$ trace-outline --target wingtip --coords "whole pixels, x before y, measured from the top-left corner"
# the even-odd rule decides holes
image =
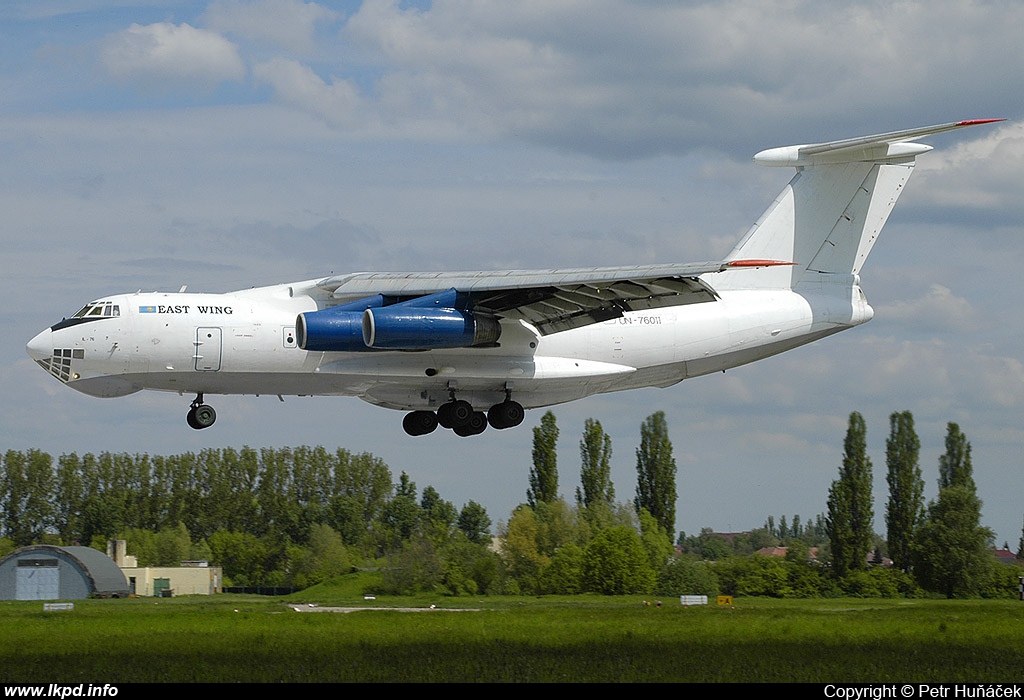
[[[970,126],[1001,122],[1007,120],[1004,118],[991,118],[989,119],[982,119],[964,120],[956,123],[956,126]]]

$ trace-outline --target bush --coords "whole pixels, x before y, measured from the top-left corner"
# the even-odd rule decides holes
[[[865,570],[850,571],[845,578],[840,581],[841,590],[846,595],[854,597],[875,598],[894,598],[912,595],[916,590],[916,585],[911,577],[898,569],[873,566]]]
[[[981,591],[981,597],[986,598],[1017,598],[1019,594],[1019,577],[1024,575],[1024,570],[1020,566],[1006,565],[995,563],[987,583]]]
[[[637,532],[629,526],[615,526],[601,531],[586,547],[583,558],[583,577],[585,590],[608,595],[615,595],[652,592],[656,583],[656,576],[651,566],[645,549]]]
[[[583,579],[583,566],[584,552],[579,546],[570,543],[560,547],[548,565],[542,569],[539,578],[539,584],[540,592],[546,594],[577,594],[582,591]]]
[[[718,578],[713,569],[713,565],[684,556],[675,556],[668,561],[659,574],[656,593],[663,595],[706,595],[710,597],[718,596],[719,591],[719,583]]]
[[[744,595],[783,598],[806,598],[832,595],[834,591],[824,569],[811,564],[791,562],[781,558],[754,554],[746,557],[735,557],[717,564],[715,568],[723,593],[734,595]]]
[[[395,595],[411,595],[424,591],[432,590],[441,583],[443,571],[442,564],[429,540],[421,538],[407,541],[400,548],[387,556],[387,566],[383,576],[384,592]]]

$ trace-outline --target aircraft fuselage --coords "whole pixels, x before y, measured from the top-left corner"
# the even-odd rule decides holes
[[[808,295],[788,290],[739,290],[722,293],[719,301],[635,312],[580,328],[544,336],[523,321],[503,320],[500,341],[495,346],[416,351],[311,352],[300,349],[296,341],[296,316],[320,308],[318,300],[287,285],[222,294],[140,293],[107,297],[88,304],[76,318],[66,319],[39,334],[29,344],[29,353],[56,377],[78,391],[97,397],[119,397],[145,389],[191,394],[341,395],[358,397],[375,404],[402,410],[434,410],[454,395],[482,409],[511,394],[525,408],[553,405],[595,394],[649,386],[668,386],[684,379],[739,366],[803,344],[868,320],[872,312],[855,284],[852,297],[848,285],[835,284],[835,293]]]

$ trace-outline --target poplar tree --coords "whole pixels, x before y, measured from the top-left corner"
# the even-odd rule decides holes
[[[25,471],[26,458],[22,452],[8,450],[0,463],[0,527],[0,534],[10,539],[17,546],[23,546],[31,542],[31,538],[25,530],[22,524],[24,520],[24,502],[27,490]]]
[[[947,434],[945,440],[946,452],[939,458],[939,490],[952,486],[963,486],[972,491],[977,490],[973,478],[973,470],[971,456],[971,446],[957,423],[949,422],[947,426]]]
[[[889,554],[894,566],[904,571],[910,570],[911,562],[911,551],[914,535],[924,518],[924,485],[919,464],[920,441],[915,431],[911,411],[890,414],[890,435],[886,443],[887,479],[889,490],[889,498],[886,509],[887,539]]]
[[[845,577],[849,571],[866,568],[873,533],[872,480],[872,466],[866,452],[866,426],[863,418],[857,411],[850,414],[848,430],[844,442],[844,455],[838,479],[832,483],[829,493],[826,526],[831,545],[833,571],[839,578]]]
[[[610,512],[614,502],[614,488],[610,476],[611,438],[604,431],[599,421],[589,418],[585,422],[584,432],[580,442],[581,466],[581,488],[577,487],[576,494],[577,505],[591,513],[595,513],[606,510]]]
[[[675,506],[677,498],[676,479],[676,465],[664,413],[660,411],[649,416],[641,426],[641,445],[636,451],[637,463],[637,483],[635,504],[637,512],[646,509],[667,533],[675,533]]]
[[[34,449],[29,450],[25,467],[26,489],[24,504],[24,519],[23,530],[28,537],[26,544],[42,541],[44,535],[54,524],[55,511],[52,497],[55,481],[52,466],[52,459],[49,454]]]
[[[412,535],[423,511],[417,503],[417,488],[415,482],[411,481],[407,473],[403,471],[395,488],[395,494],[384,506],[382,519],[399,541],[407,539]]]
[[[939,493],[937,499],[929,504],[924,522],[918,531],[914,548],[914,573],[922,587],[945,595],[949,598],[978,595],[989,582],[994,561],[989,551],[993,537],[992,530],[980,525],[982,501],[977,497],[972,473],[971,446],[957,424],[952,422],[947,425],[946,451],[939,459]]]
[[[81,479],[81,461],[75,453],[59,456],[55,480],[54,492],[55,528],[63,543],[73,543],[80,530],[80,506],[82,501],[83,489]]]
[[[558,430],[555,417],[551,411],[547,411],[542,417],[540,426],[533,428],[533,446],[532,455],[533,463],[529,475],[529,487],[527,491],[527,502],[534,509],[538,503],[550,503],[558,499],[557,448]]]

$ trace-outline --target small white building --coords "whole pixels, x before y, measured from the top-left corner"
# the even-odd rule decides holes
[[[204,561],[203,566],[159,567],[145,567],[121,568],[135,596],[153,596],[210,595],[222,592],[222,582],[221,567],[208,567]]]
[[[136,558],[126,554],[125,540],[113,540],[108,543],[108,554],[117,563],[128,582],[130,589],[135,596],[150,596],[211,595],[222,592],[222,568],[208,565],[206,561],[196,561],[184,562],[178,567],[138,567]]]

